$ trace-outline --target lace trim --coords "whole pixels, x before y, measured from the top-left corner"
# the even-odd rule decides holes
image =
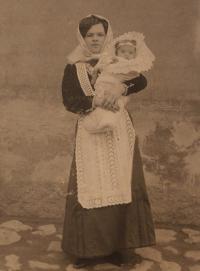
[[[115,162],[116,156],[117,158],[115,150],[114,145],[113,135],[111,131],[110,131],[106,133],[106,140],[108,151],[108,160],[110,172],[111,180],[112,189],[115,189],[118,185],[118,181],[117,166]]]
[[[134,149],[135,139],[136,135],[135,137],[135,130],[133,129],[133,125],[130,119],[128,112],[125,109],[124,112],[126,119],[126,125],[128,136],[128,138],[130,150],[132,153]]]
[[[90,81],[88,77],[86,66],[84,63],[76,63],[77,74],[81,87],[83,91],[86,96],[94,96],[95,94],[95,92],[92,87]]]

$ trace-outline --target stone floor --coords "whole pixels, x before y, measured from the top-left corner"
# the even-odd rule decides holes
[[[62,236],[62,225],[46,221],[38,223],[31,221],[17,220],[8,218],[0,220],[0,271],[36,271],[45,270],[49,271],[53,270],[66,271],[70,271],[74,270],[72,266],[60,248],[60,243]],[[130,271],[200,271],[200,230],[189,227],[173,227],[157,225],[156,231],[157,245],[152,247],[136,249],[135,252],[129,252],[134,255],[135,263],[130,263],[122,267],[118,267],[105,261],[94,262],[90,267],[78,270],[101,271],[127,270]]]

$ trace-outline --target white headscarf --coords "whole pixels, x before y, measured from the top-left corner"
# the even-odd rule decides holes
[[[104,43],[99,54],[94,54],[91,52],[89,50],[84,39],[81,34],[78,25],[77,36],[77,37],[79,44],[68,56],[67,61],[68,59],[68,63],[73,64],[79,62],[85,62],[91,59],[99,59],[102,53],[103,53],[112,49],[109,48],[113,41],[113,35],[111,27],[109,21],[105,18],[99,15],[93,14],[89,14],[91,15],[86,16],[86,18],[91,16],[92,15],[98,18],[103,19],[108,22],[108,28],[107,33],[105,38]]]

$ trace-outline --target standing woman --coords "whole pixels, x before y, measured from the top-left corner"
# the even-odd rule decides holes
[[[112,33],[109,21],[100,16],[90,15],[79,21],[78,34],[79,45],[69,56],[67,65],[64,72],[62,87],[63,102],[66,109],[79,115],[76,130],[76,139],[75,150],[70,173],[66,203],[66,209],[63,230],[62,248],[65,253],[73,257],[75,267],[79,268],[87,265],[91,258],[107,256],[127,249],[148,246],[155,244],[155,237],[149,200],[147,195],[137,137],[135,137],[134,129],[128,113],[125,109],[116,132],[106,131],[100,134],[92,135],[84,131],[81,121],[97,106],[113,111],[118,110],[117,99],[122,95],[128,95],[138,92],[146,87],[146,79],[142,74],[120,86],[115,92],[107,90],[102,100],[95,96],[93,70],[102,53],[107,50],[112,41]]]

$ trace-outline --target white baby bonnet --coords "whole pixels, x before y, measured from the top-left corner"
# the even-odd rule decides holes
[[[115,47],[118,42],[122,42],[135,41],[136,43],[136,56],[135,58],[131,60],[127,60],[123,58],[119,57],[118,56],[119,62],[108,65],[105,68],[107,72],[110,72],[115,74],[120,73],[126,74],[135,71],[139,73],[148,71],[152,68],[155,58],[154,54],[151,51],[147,46],[144,40],[144,36],[143,34],[138,32],[132,31],[133,32],[128,32],[116,38],[113,42],[112,47],[116,48]],[[106,58],[110,59],[109,58],[108,54],[104,54],[100,60],[101,63],[106,63],[106,59]],[[108,60],[107,60],[108,63],[110,61]]]

